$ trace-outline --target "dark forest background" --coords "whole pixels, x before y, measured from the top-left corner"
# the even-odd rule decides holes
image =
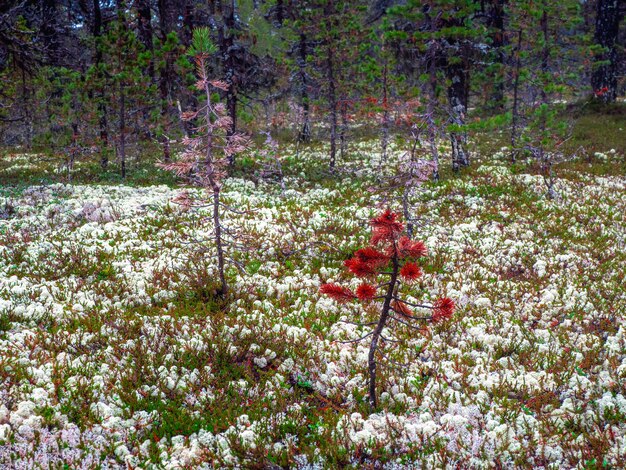
[[[365,136],[379,138],[384,159],[390,141],[399,136],[423,135],[431,144],[431,158],[446,160],[456,172],[471,161],[474,137],[507,146],[514,161],[522,152],[544,158],[546,153],[575,153],[584,130],[578,120],[587,110],[598,115],[624,114],[620,100],[626,90],[623,16],[625,0],[518,0],[351,0],[178,0],[55,0],[33,1],[4,0],[0,7],[0,145],[63,154],[124,176],[149,156],[166,162],[173,158],[184,137],[194,135],[194,123],[181,119],[183,112],[197,106],[193,62],[187,53],[195,28],[208,27],[217,51],[209,59],[210,75],[229,84],[216,98],[223,102],[232,121],[231,133],[242,131],[260,140],[266,131],[281,142],[328,142],[328,165],[332,171],[353,142]],[[442,153],[435,141],[449,144]]]

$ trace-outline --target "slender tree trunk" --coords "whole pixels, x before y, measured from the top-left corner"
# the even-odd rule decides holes
[[[346,100],[345,99],[341,101],[340,108],[341,124],[340,129],[340,146],[339,144],[340,152],[340,156],[343,162],[345,158],[346,146],[346,138],[348,123],[347,111],[348,109]]]
[[[160,112],[162,131],[159,140],[160,140],[162,149],[164,162],[170,162],[171,158],[169,142],[169,138],[167,135],[169,127],[169,118],[167,110],[167,104],[168,96],[166,84],[166,80],[161,79],[160,86],[161,112]]]
[[[548,21],[548,15],[545,0],[544,1],[544,8],[540,23],[543,39],[543,47],[541,57],[541,62],[542,80],[544,84],[541,91],[541,103],[545,107],[549,104],[547,91],[545,84],[548,79],[550,51]],[[547,197],[552,200],[556,195],[553,187],[554,183],[552,172],[552,158],[549,152],[544,148],[544,143],[539,143],[539,158],[544,180],[547,187]],[[547,131],[547,119],[545,108],[542,112],[540,123],[540,134],[543,139]]]
[[[429,93],[427,105],[428,135],[431,158],[435,165],[432,177],[434,181],[439,181],[439,157],[437,143],[438,132],[435,119],[435,112],[437,108],[438,101],[437,94],[437,55],[438,43],[435,39],[431,39],[429,44],[428,53],[428,61],[429,83],[428,89]],[[434,31],[434,25],[429,18],[431,31]]]
[[[330,43],[327,48],[327,57],[326,66],[328,86],[328,99],[330,123],[330,159],[329,166],[331,171],[334,171],[336,166],[336,153],[337,147],[336,142],[337,138],[338,116],[338,109],[336,93],[334,62],[334,51],[332,46]]]
[[[135,4],[137,11],[137,36],[145,51],[150,55],[148,63],[142,74],[148,78],[150,85],[155,83],[154,53],[153,40],[152,15],[150,4],[150,0],[136,0]],[[152,139],[152,135],[150,123],[150,114],[147,107],[141,112],[142,120],[140,125],[143,130],[138,133],[138,135],[143,135],[146,140]]]
[[[381,148],[380,165],[381,171],[386,165],[388,156],[387,154],[389,139],[389,134],[390,120],[388,98],[388,64],[386,58],[383,66],[382,85],[383,97],[382,104],[383,110],[381,136]]]
[[[523,32],[521,28],[517,35],[517,42],[515,50],[515,64],[514,69],[513,96],[512,111],[511,134],[511,160],[513,164],[516,161],[519,120],[519,93],[521,69],[521,50],[523,38]]]
[[[618,57],[616,43],[619,33],[619,24],[621,20],[620,3],[624,3],[623,0],[597,0],[595,30],[594,40],[597,45],[603,49],[602,53],[598,54],[595,58],[594,68],[591,79],[592,86],[595,94],[600,100],[607,103],[616,101],[617,89]]]
[[[402,203],[403,213],[404,217],[407,222],[406,228],[407,236],[411,237],[413,233],[413,223],[408,220],[411,215],[410,200],[411,193],[409,185],[404,187],[402,197]]]
[[[123,80],[121,76],[124,69],[123,52],[123,35],[118,38],[117,50],[118,54],[118,74],[119,108],[119,153],[121,173],[122,180],[126,178],[126,99]],[[123,31],[127,29],[124,0],[117,0],[117,9],[118,19],[121,23]]]
[[[228,286],[225,275],[225,260],[223,247],[221,222],[220,213],[220,188],[214,177],[210,177],[210,182],[213,192],[213,219],[215,230],[215,236],[218,259],[218,269],[221,287],[219,294],[220,296],[225,297],[228,292]]]
[[[169,131],[169,103],[171,98],[170,93],[172,78],[172,61],[170,53],[166,52],[163,67],[160,72],[159,83],[159,90],[161,105],[160,115],[161,121],[161,130],[159,138],[161,144],[163,155],[163,162],[171,162],[169,139],[168,135]],[[161,39],[163,44],[167,41],[167,37],[173,30],[173,14],[174,7],[170,2],[172,0],[158,0],[158,5]]]
[[[193,35],[194,23],[194,0],[185,0],[183,8],[183,15],[181,35],[181,40],[183,44],[187,47],[189,47],[191,43]]]
[[[79,128],[77,120],[73,119],[71,124],[72,134],[71,142],[69,152],[69,158],[67,168],[67,179],[71,184],[72,177],[72,173],[74,166],[75,161],[80,152],[78,139],[79,137]],[[75,114],[76,108],[76,102],[74,96],[72,99],[72,109]]]
[[[300,90],[301,102],[303,110],[303,118],[302,127],[299,132],[298,139],[301,142],[309,142],[311,139],[310,114],[310,106],[308,92],[308,83],[306,71],[307,53],[307,42],[305,34],[301,33],[299,37],[299,52],[298,63],[301,89]]]
[[[150,5],[150,0],[136,0],[135,4],[137,9],[137,24],[138,38],[145,50],[150,53],[150,59],[145,72],[150,79],[150,82],[153,83],[155,78],[154,61],[152,56],[153,52],[153,40],[152,17]]]
[[[228,136],[235,134],[237,129],[237,94],[236,71],[236,59],[233,51],[235,28],[236,24],[235,17],[235,1],[231,0],[228,9],[224,9],[222,3],[214,5],[222,15],[222,20],[219,25],[218,32],[218,42],[224,70],[224,78],[229,87],[226,93],[226,105],[231,122],[231,125],[227,133]],[[234,166],[236,156],[232,155],[228,159],[229,166]]]
[[[198,109],[198,101],[194,93],[189,92],[185,87],[179,87],[176,102],[176,108],[178,112],[180,124],[186,137],[190,137],[194,131],[194,127],[192,122],[181,119],[183,109]],[[188,49],[191,44],[193,33],[193,29],[196,27],[194,13],[195,5],[194,0],[183,0],[182,25],[180,37],[183,45]]]
[[[101,149],[101,167],[105,172],[108,167],[108,131],[106,99],[105,88],[105,77],[99,66],[102,62],[102,51],[100,46],[97,42],[102,33],[101,31],[102,25],[102,19],[99,0],[93,0],[94,16],[93,35],[96,40],[94,62],[97,72],[97,79],[99,87],[98,94],[99,133]]]
[[[546,86],[547,79],[549,72],[549,62],[550,54],[548,20],[548,14],[545,5],[545,0],[544,1],[544,7],[540,22],[540,26],[543,38],[543,46],[541,54],[541,68],[542,76],[541,99],[542,104],[548,104],[548,98]],[[542,124],[543,128],[542,131],[545,131],[545,119]]]
[[[465,122],[465,116],[467,108],[467,74],[465,62],[456,62],[452,64],[448,64],[447,71],[449,79],[451,83],[448,87],[448,96],[451,118],[451,124],[458,127],[463,126]],[[452,167],[454,172],[458,172],[460,168],[469,165],[469,158],[465,146],[465,138],[463,130],[452,130],[450,133],[450,138],[452,150]]]
[[[492,95],[489,101],[489,107],[498,112],[504,111],[505,99],[503,73],[505,58],[505,53],[504,49],[505,43],[505,13],[504,8],[506,0],[491,0],[490,10],[491,44],[495,54],[494,61],[495,69],[492,77],[493,81],[493,86]]]
[[[44,17],[44,21],[41,28],[42,40],[48,60],[51,64],[58,65],[65,62],[59,50],[60,46],[58,27],[59,19],[60,15],[57,11],[57,0],[42,0],[41,3],[42,9],[42,13]]]
[[[412,132],[413,142],[411,147],[410,156],[409,178],[408,182],[404,185],[402,201],[403,211],[404,218],[406,222],[406,231],[409,238],[412,238],[414,229],[414,225],[410,202],[410,199],[412,195],[415,183],[414,182],[415,174],[416,152],[417,148],[420,143],[420,131],[415,128]]]
[[[231,127],[228,133],[229,136],[235,134],[237,127],[237,95],[234,84],[228,88],[229,89],[227,93],[227,105],[229,117],[230,117],[232,122]],[[229,162],[232,164],[233,162]]]
[[[237,129],[237,91],[235,58],[233,52],[235,28],[235,1],[231,0],[229,10],[224,19],[225,32],[224,39],[224,47],[226,71],[226,81],[229,85],[227,96],[227,104],[228,112],[232,122],[228,135],[232,135],[236,133]]]
[[[228,286],[225,274],[225,259],[223,246],[221,220],[220,213],[220,194],[221,188],[217,178],[215,165],[213,155],[213,143],[211,91],[206,80],[204,86],[206,103],[205,114],[207,129],[206,160],[208,179],[213,195],[213,215],[214,231],[218,261],[218,271],[220,279],[221,288],[218,294],[224,298],[228,292]]]
[[[331,172],[334,172],[336,165],[337,138],[338,124],[338,110],[335,55],[335,49],[337,45],[334,35],[335,35],[334,28],[336,27],[335,16],[337,12],[334,0],[327,0],[324,7],[324,15],[330,21],[327,33],[327,37],[325,42],[326,50],[325,67],[327,86],[327,99],[329,111],[330,129],[330,153],[329,168]]]
[[[26,72],[23,67],[21,70],[21,87],[22,111],[24,115],[25,133],[25,144],[28,149],[30,149],[32,144],[33,132],[33,120],[32,113],[29,108],[30,108],[30,92],[27,83],[26,76]]]
[[[126,176],[126,155],[125,151],[126,129],[126,121],[125,117],[126,113],[125,108],[125,94],[124,87],[121,80],[119,84],[120,104],[119,128],[120,136],[120,154],[121,176],[124,180]]]
[[[373,333],[368,356],[368,360],[369,382],[368,386],[369,392],[369,399],[370,411],[374,412],[377,406],[376,386],[377,372],[377,364],[375,355],[377,350],[379,340],[384,329],[388,318],[391,307],[391,303],[396,285],[399,271],[399,264],[396,256],[393,257],[393,268],[385,297],[380,319]]]

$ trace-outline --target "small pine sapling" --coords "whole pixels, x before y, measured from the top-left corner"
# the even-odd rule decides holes
[[[403,216],[406,223],[406,234],[410,239],[413,235],[414,229],[418,222],[414,214],[412,203],[418,188],[428,181],[433,180],[438,173],[438,159],[429,158],[429,142],[424,142],[422,138],[425,128],[430,130],[430,124],[427,115],[420,115],[410,112],[408,116],[409,122],[413,122],[410,129],[411,137],[408,150],[401,155],[393,175],[387,177],[381,176],[378,185],[370,190],[381,194],[385,202],[394,199],[400,192]]]
[[[411,205],[411,199],[416,189],[417,188],[434,177],[438,172],[438,159],[431,160],[424,158],[418,158],[418,153],[427,154],[427,149],[422,143],[420,136],[423,128],[416,123],[411,127],[411,137],[412,141],[410,149],[405,158],[401,163],[395,176],[392,181],[399,187],[403,188],[402,197],[403,216],[406,221],[406,231],[409,238],[413,236],[415,221],[411,215],[413,212]],[[430,126],[425,118],[421,123]]]
[[[185,121],[192,121],[197,123],[194,136],[185,138],[183,142],[187,147],[178,161],[158,165],[195,184],[210,191],[213,211],[214,239],[217,248],[218,268],[221,287],[218,293],[221,297],[229,292],[225,274],[225,258],[220,209],[224,206],[220,200],[222,181],[226,174],[229,158],[245,150],[249,144],[248,138],[241,134],[230,132],[232,122],[223,103],[212,102],[214,92],[228,90],[228,84],[220,80],[212,80],[208,77],[207,64],[210,57],[218,51],[211,40],[208,28],[199,28],[194,31],[192,45],[189,52],[194,58],[198,80],[195,85],[201,93],[200,107],[195,111],[184,112],[181,118]],[[189,207],[193,204],[185,192],[177,202]]]
[[[355,300],[365,303],[378,302],[382,301],[378,320],[370,324],[375,325],[374,330],[352,342],[359,342],[371,337],[368,359],[369,382],[368,387],[368,399],[371,412],[377,408],[376,386],[377,364],[376,354],[381,342],[385,343],[391,341],[382,335],[390,320],[418,330],[412,323],[419,321],[439,322],[450,319],[454,311],[454,302],[446,297],[439,298],[433,305],[411,303],[402,299],[402,291],[423,275],[417,261],[428,253],[423,242],[412,240],[404,234],[404,226],[400,221],[398,215],[388,209],[370,221],[374,231],[369,246],[357,250],[352,257],[344,262],[350,273],[365,280],[354,290],[335,283],[326,283],[321,286],[320,292],[339,302],[344,303]],[[426,316],[418,316],[410,307],[431,309],[432,313]]]

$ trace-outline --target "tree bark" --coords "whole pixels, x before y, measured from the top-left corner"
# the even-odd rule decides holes
[[[105,104],[106,97],[104,81],[105,77],[101,70],[100,65],[102,62],[102,52],[101,47],[98,43],[98,39],[102,34],[102,18],[99,0],[93,0],[94,17],[93,26],[93,35],[96,40],[94,59],[94,64],[96,68],[99,88],[98,93],[99,132],[99,136],[101,147],[101,167],[105,172],[108,167],[108,135],[107,108]]]
[[[595,56],[595,61],[594,68],[591,79],[592,88],[597,98],[606,103],[613,102],[616,100],[617,92],[617,84],[618,62],[616,43],[619,32],[619,24],[621,20],[620,3],[624,2],[620,0],[597,0],[595,30],[594,39],[597,46],[603,49],[601,53]]]
[[[126,130],[125,128],[126,124],[125,97],[125,93],[123,84],[120,80],[119,86],[120,102],[119,133],[120,131],[120,154],[121,176],[124,180],[126,176],[126,165],[125,140],[126,135],[125,134]]]
[[[549,73],[550,46],[549,41],[548,13],[546,6],[546,0],[544,0],[544,8],[540,23],[544,44],[541,55],[541,68],[544,84],[541,91],[541,101],[544,108],[549,104],[548,95],[546,89],[545,82]],[[544,180],[547,187],[547,195],[549,199],[553,199],[557,196],[554,190],[554,181],[552,171],[553,164],[551,155],[544,147],[543,143],[539,143],[539,158]],[[546,109],[542,109],[540,124],[540,134],[543,141],[547,129],[547,122]]]
[[[310,114],[310,106],[308,92],[308,83],[306,71],[307,55],[307,41],[305,33],[301,33],[299,36],[299,49],[298,64],[300,79],[300,94],[303,111],[303,118],[302,127],[299,132],[298,139],[301,142],[309,142],[311,139]]]
[[[389,139],[390,117],[388,99],[388,63],[385,57],[382,74],[382,92],[383,90],[382,104],[383,110],[381,136],[381,147],[380,166],[381,172],[386,165],[388,156],[387,154]]]
[[[208,179],[209,184],[211,188],[213,197],[213,215],[214,231],[218,260],[218,270],[221,286],[218,295],[223,297],[227,295],[228,291],[228,286],[225,274],[225,260],[222,237],[222,232],[220,212],[220,194],[221,188],[217,178],[215,164],[213,154],[213,133],[211,109],[211,91],[209,87],[209,83],[205,80],[204,85],[205,98],[206,102],[205,115],[207,129],[206,160]],[[205,67],[203,62],[202,67]]]
[[[523,38],[523,32],[520,28],[517,35],[517,42],[515,50],[514,80],[513,85],[512,119],[511,126],[511,162],[515,164],[516,158],[519,121],[519,92],[521,68],[521,50]]]
[[[237,129],[237,79],[236,62],[234,54],[235,14],[235,10],[236,6],[234,0],[231,0],[227,9],[219,2],[214,2],[213,7],[216,10],[215,15],[221,15],[221,20],[218,27],[218,42],[224,73],[224,80],[228,85],[228,89],[225,94],[227,111],[231,121],[231,125],[227,133],[228,136],[235,134]],[[234,154],[228,158],[229,166],[234,166],[235,160]]]
[[[496,112],[503,112],[505,99],[503,73],[505,58],[505,53],[504,49],[505,43],[505,13],[504,8],[506,0],[491,0],[490,9],[490,23],[491,31],[490,35],[492,44],[491,45],[494,52],[495,69],[492,77],[493,83],[493,87],[491,97],[489,101],[489,107]]]
[[[124,87],[124,82],[122,73],[124,69],[123,51],[124,47],[123,40],[123,34],[118,37],[117,51],[118,55],[118,74],[119,106],[119,151],[121,174],[123,180],[126,176],[126,99]],[[124,0],[117,0],[117,9],[118,19],[121,23],[122,31],[126,31],[127,26],[126,21]]]
[[[53,65],[58,65],[62,62],[61,55],[59,50],[60,46],[58,30],[57,24],[59,15],[57,12],[57,0],[44,0],[41,2],[42,6],[43,23],[41,29],[42,37],[46,55],[49,63]]]
[[[467,110],[467,98],[468,76],[465,61],[448,64],[447,72],[450,83],[448,87],[448,97],[451,117],[450,120],[452,125],[457,126],[463,126],[465,123],[465,117]],[[469,166],[469,157],[465,148],[465,136],[463,130],[452,130],[450,133],[450,138],[452,150],[452,167],[454,172],[458,172],[461,167]]]
[[[137,25],[138,37],[145,50],[151,54],[150,60],[147,68],[146,73],[150,78],[150,81],[153,82],[155,77],[154,62],[152,57],[153,51],[153,31],[151,22],[152,18],[150,4],[150,0],[136,0],[136,4],[138,19]]]
[[[163,68],[160,72],[159,83],[159,90],[161,105],[161,110],[160,114],[162,130],[159,138],[162,148],[164,162],[169,162],[171,159],[168,133],[169,125],[169,103],[171,99],[170,93],[172,78],[172,60],[169,52],[166,52],[165,62]],[[162,43],[165,44],[168,35],[173,31],[174,25],[174,7],[170,2],[172,0],[158,0],[159,23]]]
[[[398,278],[399,266],[398,259],[394,255],[393,262],[393,268],[384,301],[379,321],[373,333],[368,356],[368,363],[369,381],[368,388],[370,411],[374,412],[377,406],[376,386],[377,370],[377,364],[375,356],[378,347],[378,343],[387,321],[391,307],[391,303]]]
[[[329,167],[331,171],[334,171],[336,164],[336,155],[337,145],[336,145],[338,121],[338,116],[336,91],[334,73],[334,53],[332,45],[330,43],[327,48],[327,56],[326,67],[328,86],[328,100],[330,123],[330,156]]]
[[[340,157],[343,161],[345,157],[346,147],[346,137],[348,125],[348,118],[347,114],[348,108],[346,99],[342,99],[340,106],[341,123],[339,136],[340,142],[339,149],[340,147]]]
[[[429,50],[429,84],[428,88],[429,92],[427,107],[428,134],[430,151],[432,160],[435,164],[435,168],[432,176],[434,181],[439,181],[439,157],[437,143],[437,130],[435,118],[435,111],[437,107],[437,70],[436,66],[437,48],[437,44],[435,40],[431,39]]]

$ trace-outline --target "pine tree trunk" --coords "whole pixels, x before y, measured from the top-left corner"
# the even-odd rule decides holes
[[[467,71],[464,62],[456,62],[452,64],[448,64],[447,71],[450,84],[448,87],[448,96],[451,119],[451,124],[458,127],[465,125],[465,116],[467,109]],[[465,148],[465,136],[463,130],[454,130],[450,132],[450,138],[452,150],[452,167],[454,172],[458,172],[461,167],[469,166],[469,157]]]
[[[437,82],[436,53],[436,42],[432,39],[429,48],[429,84],[428,88],[429,92],[427,107],[428,134],[430,151],[432,160],[435,164],[435,168],[432,176],[434,181],[439,181],[439,157],[437,143],[437,129],[435,119],[435,112],[437,105]]]
[[[220,213],[220,204],[219,200],[220,196],[220,190],[219,185],[212,175],[209,179],[213,192],[213,218],[215,233],[215,237],[218,259],[218,269],[221,287],[219,293],[220,297],[225,297],[228,292],[228,286],[225,275],[225,261],[222,237],[222,233]]]
[[[340,152],[340,157],[342,161],[345,159],[346,145],[346,137],[348,125],[347,109],[347,103],[345,99],[341,101],[340,108],[341,124],[340,129],[340,146],[339,144]]]
[[[207,129],[206,156],[206,161],[209,186],[211,187],[213,199],[213,215],[214,231],[218,261],[218,270],[221,286],[218,295],[222,297],[226,296],[228,292],[228,286],[225,274],[225,259],[222,236],[222,232],[220,212],[220,194],[221,188],[219,182],[216,177],[216,170],[213,155],[213,128],[211,110],[211,92],[208,82],[205,81],[204,88],[206,105],[205,110],[205,117]],[[202,65],[204,69],[204,62]]]
[[[552,169],[552,158],[549,152],[548,153],[541,142],[539,145],[539,159],[542,171],[544,182],[547,188],[547,197],[550,199],[556,198],[556,194],[554,190],[554,181]],[[544,8],[540,23],[543,39],[543,44],[541,66],[543,76],[547,78],[549,71],[550,48],[549,39],[548,15],[544,0]],[[540,134],[543,138],[547,131],[547,117],[544,110],[541,115],[540,128]],[[548,95],[544,84],[541,93],[541,97],[542,105],[549,105]]]
[[[125,113],[125,94],[122,82],[119,86],[120,100],[120,122],[119,126],[120,136],[120,153],[121,175],[124,180],[126,176],[126,164],[125,141]]]
[[[237,129],[237,95],[233,85],[231,85],[227,93],[227,105],[228,113],[232,123],[228,133],[229,136],[235,134]]]
[[[620,10],[620,0],[597,0],[595,31],[594,39],[598,46],[603,48],[603,52],[599,54],[595,58],[595,62],[591,80],[592,87],[597,98],[606,103],[615,101],[617,94],[617,76],[618,70],[616,41],[619,33],[619,24],[621,19]]]
[[[73,168],[76,160],[80,153],[79,138],[79,120],[80,118],[77,100],[77,96],[73,95],[71,99],[71,116],[72,114],[71,127],[72,134],[69,154],[69,158],[67,172],[68,170],[68,182],[71,182]]]
[[[99,87],[98,92],[98,97],[99,131],[99,136],[101,148],[101,160],[100,162],[102,170],[106,171],[108,167],[108,135],[107,108],[105,104],[106,96],[105,91],[104,76],[100,69],[99,65],[102,61],[102,51],[97,42],[95,48],[94,62],[97,72],[97,79]],[[93,31],[93,35],[96,40],[101,36],[102,19],[99,0],[93,0],[94,16]]]
[[[512,119],[511,126],[511,160],[513,164],[516,160],[519,120],[519,92],[521,68],[521,51],[523,36],[523,32],[520,28],[518,32],[517,41],[515,52],[514,80],[513,87]]]
[[[334,171],[336,166],[336,153],[337,147],[336,142],[337,138],[338,116],[338,110],[336,94],[334,63],[334,53],[332,45],[329,44],[327,48],[327,57],[326,66],[328,86],[328,99],[330,123],[330,156],[329,167],[331,171]]]
[[[237,98],[236,69],[236,59],[233,53],[235,26],[235,1],[231,0],[228,9],[224,9],[222,4],[216,5],[222,13],[222,20],[219,27],[218,34],[218,41],[222,62],[224,69],[224,77],[228,87],[226,94],[226,105],[231,122],[231,125],[227,133],[228,136],[235,134],[237,129]],[[232,155],[228,159],[229,166],[234,166],[236,156]]]
[[[63,62],[62,55],[59,51],[60,44],[59,35],[57,32],[57,25],[58,19],[61,15],[57,11],[57,0],[41,0],[42,8],[42,13],[45,19],[41,27],[43,43],[48,60],[52,64],[56,65]]]
[[[375,355],[377,350],[379,341],[386,324],[391,308],[391,303],[398,278],[399,266],[398,260],[395,255],[393,259],[393,267],[379,321],[373,333],[368,356],[368,363],[369,381],[368,388],[370,411],[374,412],[377,406],[376,386],[377,372],[377,364]]]
[[[153,83],[155,77],[154,62],[152,57],[153,49],[153,40],[152,17],[150,5],[150,0],[136,0],[137,16],[138,16],[137,23],[137,28],[139,41],[141,42],[145,50],[151,54],[148,66],[145,72],[150,79],[150,83]]]
[[[541,100],[542,104],[548,104],[548,97],[545,82],[547,78],[549,71],[550,48],[549,43],[548,14],[545,5],[545,0],[544,1],[544,9],[541,18],[540,23],[543,39],[543,46],[541,54],[541,68],[543,85],[541,89]],[[542,123],[542,132],[545,131],[545,119]]]
[[[303,118],[302,127],[299,132],[298,139],[301,142],[309,142],[311,139],[310,114],[310,106],[308,92],[308,84],[306,72],[307,52],[306,34],[300,34],[299,41],[299,52],[298,63],[301,89],[300,90],[301,101],[303,110]]]
[[[382,105],[383,109],[381,137],[381,148],[380,165],[381,171],[386,165],[388,156],[387,154],[389,139],[389,134],[390,120],[388,100],[388,66],[386,58],[383,67],[382,83],[383,93]]]
[[[163,155],[163,162],[171,162],[169,139],[168,135],[169,131],[169,111],[170,93],[172,78],[172,65],[169,53],[166,52],[163,68],[160,73],[159,82],[159,89],[161,105],[160,116],[162,129],[159,138],[161,144]],[[163,44],[167,41],[168,34],[173,31],[173,26],[174,6],[169,2],[172,0],[158,0],[158,6],[161,40]]]
[[[118,86],[119,94],[119,100],[120,104],[119,109],[119,151],[121,174],[122,179],[125,179],[126,175],[126,100],[123,79],[119,78]],[[122,35],[118,39],[117,49],[118,55],[118,73],[121,74],[124,69]],[[118,17],[121,21],[124,32],[127,28],[125,16],[125,6],[123,0],[117,0],[117,7]]]
[[[489,106],[493,111],[500,112],[504,110],[505,99],[504,86],[503,71],[505,60],[505,53],[504,49],[505,43],[505,13],[504,8],[506,0],[491,0],[490,18],[491,34],[491,46],[495,52],[494,57],[496,67],[492,77],[490,77],[493,81],[493,87],[492,94],[489,101]]]

